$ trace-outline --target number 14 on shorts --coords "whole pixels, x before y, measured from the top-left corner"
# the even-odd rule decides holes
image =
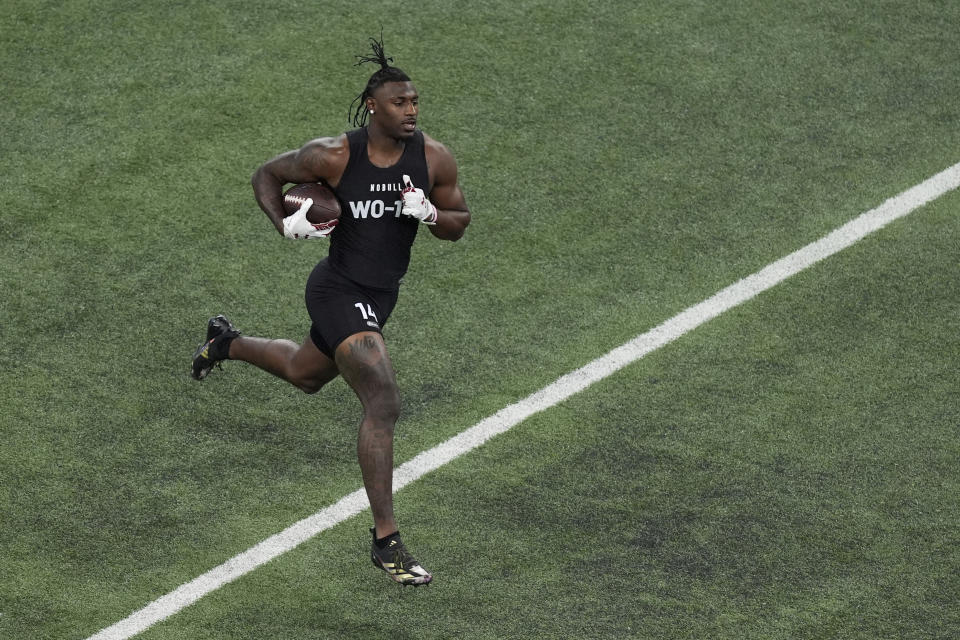
[[[358,309],[362,315],[365,322],[369,326],[379,329],[379,321],[375,313],[369,304],[365,304],[357,301],[354,306]]]

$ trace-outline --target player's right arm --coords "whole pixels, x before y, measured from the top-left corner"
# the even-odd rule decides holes
[[[257,203],[280,234],[284,234],[283,221],[285,214],[283,203],[283,188],[286,184],[325,181],[333,187],[337,185],[349,158],[349,145],[345,134],[335,138],[320,138],[309,142],[299,149],[281,154],[260,166],[253,174],[251,181]]]

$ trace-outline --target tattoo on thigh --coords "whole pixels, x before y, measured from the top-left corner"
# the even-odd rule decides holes
[[[391,407],[398,402],[395,375],[389,358],[382,344],[376,335],[355,336],[348,344],[348,350],[342,353],[337,362],[340,373],[346,381],[357,394],[366,409],[377,410],[385,406]]]
[[[361,339],[353,341],[350,345],[351,355],[357,358],[364,358],[369,356],[370,352],[378,352],[376,340],[371,336],[363,336]]]
[[[358,385],[365,386],[373,383],[382,378],[386,361],[375,337],[366,335],[352,340],[349,344],[349,350],[348,357],[343,358],[337,363],[345,379],[356,389]]]

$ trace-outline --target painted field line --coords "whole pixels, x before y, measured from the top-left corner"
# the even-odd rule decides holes
[[[533,394],[503,409],[443,443],[418,455],[394,470],[394,492],[426,474],[469,452],[535,414],[550,408],[714,318],[818,262],[848,247],[869,234],[960,186],[960,167],[960,162],[866,212],[822,238],[748,276],[581,368],[565,375]],[[365,493],[360,488],[334,504],[295,524],[154,601],[123,620],[94,634],[87,640],[126,640],[183,609],[207,594],[255,569],[324,531],[369,508]]]

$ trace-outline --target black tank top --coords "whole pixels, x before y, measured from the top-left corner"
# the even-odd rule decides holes
[[[335,191],[341,204],[341,217],[330,238],[329,264],[342,275],[364,286],[381,289],[396,289],[409,264],[411,249],[419,227],[418,219],[399,214],[399,205],[402,201],[403,175],[409,175],[415,186],[428,191],[428,174],[423,133],[419,130],[407,142],[400,160],[390,168],[379,168],[370,162],[367,151],[368,136],[366,128],[347,132],[350,151],[348,163]]]

